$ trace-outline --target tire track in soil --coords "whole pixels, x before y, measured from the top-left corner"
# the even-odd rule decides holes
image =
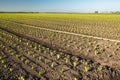
[[[87,56],[83,54],[79,54],[79,52],[76,52],[76,54],[72,54],[76,51],[72,52],[71,50],[67,49],[64,48],[56,45],[55,46],[51,44],[45,43],[43,42],[45,41],[41,41],[39,40],[32,37],[28,37],[30,38],[28,39],[32,38],[31,39],[33,38],[33,42],[34,41],[38,42],[37,43],[41,42],[39,43],[44,43],[42,45],[46,46],[52,49],[56,49],[57,51],[61,51],[68,54],[75,56],[82,57],[82,58],[92,60],[92,61],[101,63],[103,65],[109,65],[109,62],[108,64],[105,62],[100,61],[102,60],[98,60],[93,56]],[[38,27],[29,25],[22,23],[14,21],[4,20],[7,21],[12,22],[16,24],[18,24],[29,27],[39,29],[48,30],[49,31],[61,33],[74,35],[78,36],[82,37],[80,36],[87,37],[88,37],[96,39],[109,41],[116,42],[120,42],[120,40],[117,40],[104,38],[91,36],[80,34],[68,32],[56,30],[49,29],[43,28]],[[27,38],[29,35],[26,35]],[[24,35],[23,35],[21,36],[26,36]],[[116,64],[116,63],[117,62],[113,63]],[[9,29],[8,31],[10,31]],[[14,34],[14,31],[13,32]]]
[[[33,28],[45,30],[59,33],[67,34],[72,35],[78,36],[82,37],[80,36],[85,37],[92,38],[102,40],[116,42],[120,42],[120,40],[111,39],[99,37],[87,35],[81,34],[70,32],[57,30],[45,28],[42,28],[40,27],[27,24],[15,21],[5,20],[7,19],[1,19],[3,20],[11,22],[25,26]]]

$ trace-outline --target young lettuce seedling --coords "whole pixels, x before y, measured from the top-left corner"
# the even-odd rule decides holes
[[[22,76],[17,79],[19,80],[24,80],[26,79]]]
[[[74,68],[75,67],[77,66],[77,62],[75,60],[73,63]]]
[[[52,68],[57,64],[55,62],[52,62],[51,66]]]
[[[27,60],[25,60],[25,64],[28,64],[29,61]]]
[[[101,66],[99,66],[98,69],[98,71],[102,71],[103,67]]]
[[[7,68],[7,65],[5,63],[4,68]]]
[[[2,56],[0,56],[0,59],[2,59]]]
[[[72,79],[74,80],[79,80],[76,78],[76,77]]]
[[[14,69],[13,68],[9,68],[9,70],[11,73]]]
[[[57,59],[61,58],[60,57],[60,54],[57,54]]]
[[[61,68],[60,71],[60,73],[63,73],[65,71],[64,68]]]
[[[44,73],[41,71],[39,71],[38,74],[39,76],[43,76]]]
[[[1,62],[3,65],[6,61],[5,60],[1,60]]]
[[[95,55],[98,55],[99,53],[96,49],[95,51]]]
[[[87,72],[91,69],[90,68],[88,64],[88,62],[85,62],[84,64],[84,68],[85,72]]]
[[[32,65],[31,68],[33,71],[35,67]]]

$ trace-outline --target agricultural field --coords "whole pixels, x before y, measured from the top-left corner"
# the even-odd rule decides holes
[[[119,80],[120,78],[120,22],[120,15],[118,14],[74,14],[46,13],[0,13],[0,80],[56,80]]]

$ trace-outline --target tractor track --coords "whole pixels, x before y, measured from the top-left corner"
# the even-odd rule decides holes
[[[18,24],[29,27],[38,29],[47,30],[48,31],[60,33],[72,35],[79,36],[92,38],[102,40],[114,42],[120,42],[120,40],[111,39],[100,37],[87,35],[81,34],[70,32],[58,30],[51,29],[43,28],[40,27],[27,24],[15,21],[12,21],[3,19],[1,20],[12,22],[16,24]]]

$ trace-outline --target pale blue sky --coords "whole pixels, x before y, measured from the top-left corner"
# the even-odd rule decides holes
[[[32,11],[47,12],[93,12],[97,10],[100,11],[120,11],[120,0],[0,0],[0,11]]]

